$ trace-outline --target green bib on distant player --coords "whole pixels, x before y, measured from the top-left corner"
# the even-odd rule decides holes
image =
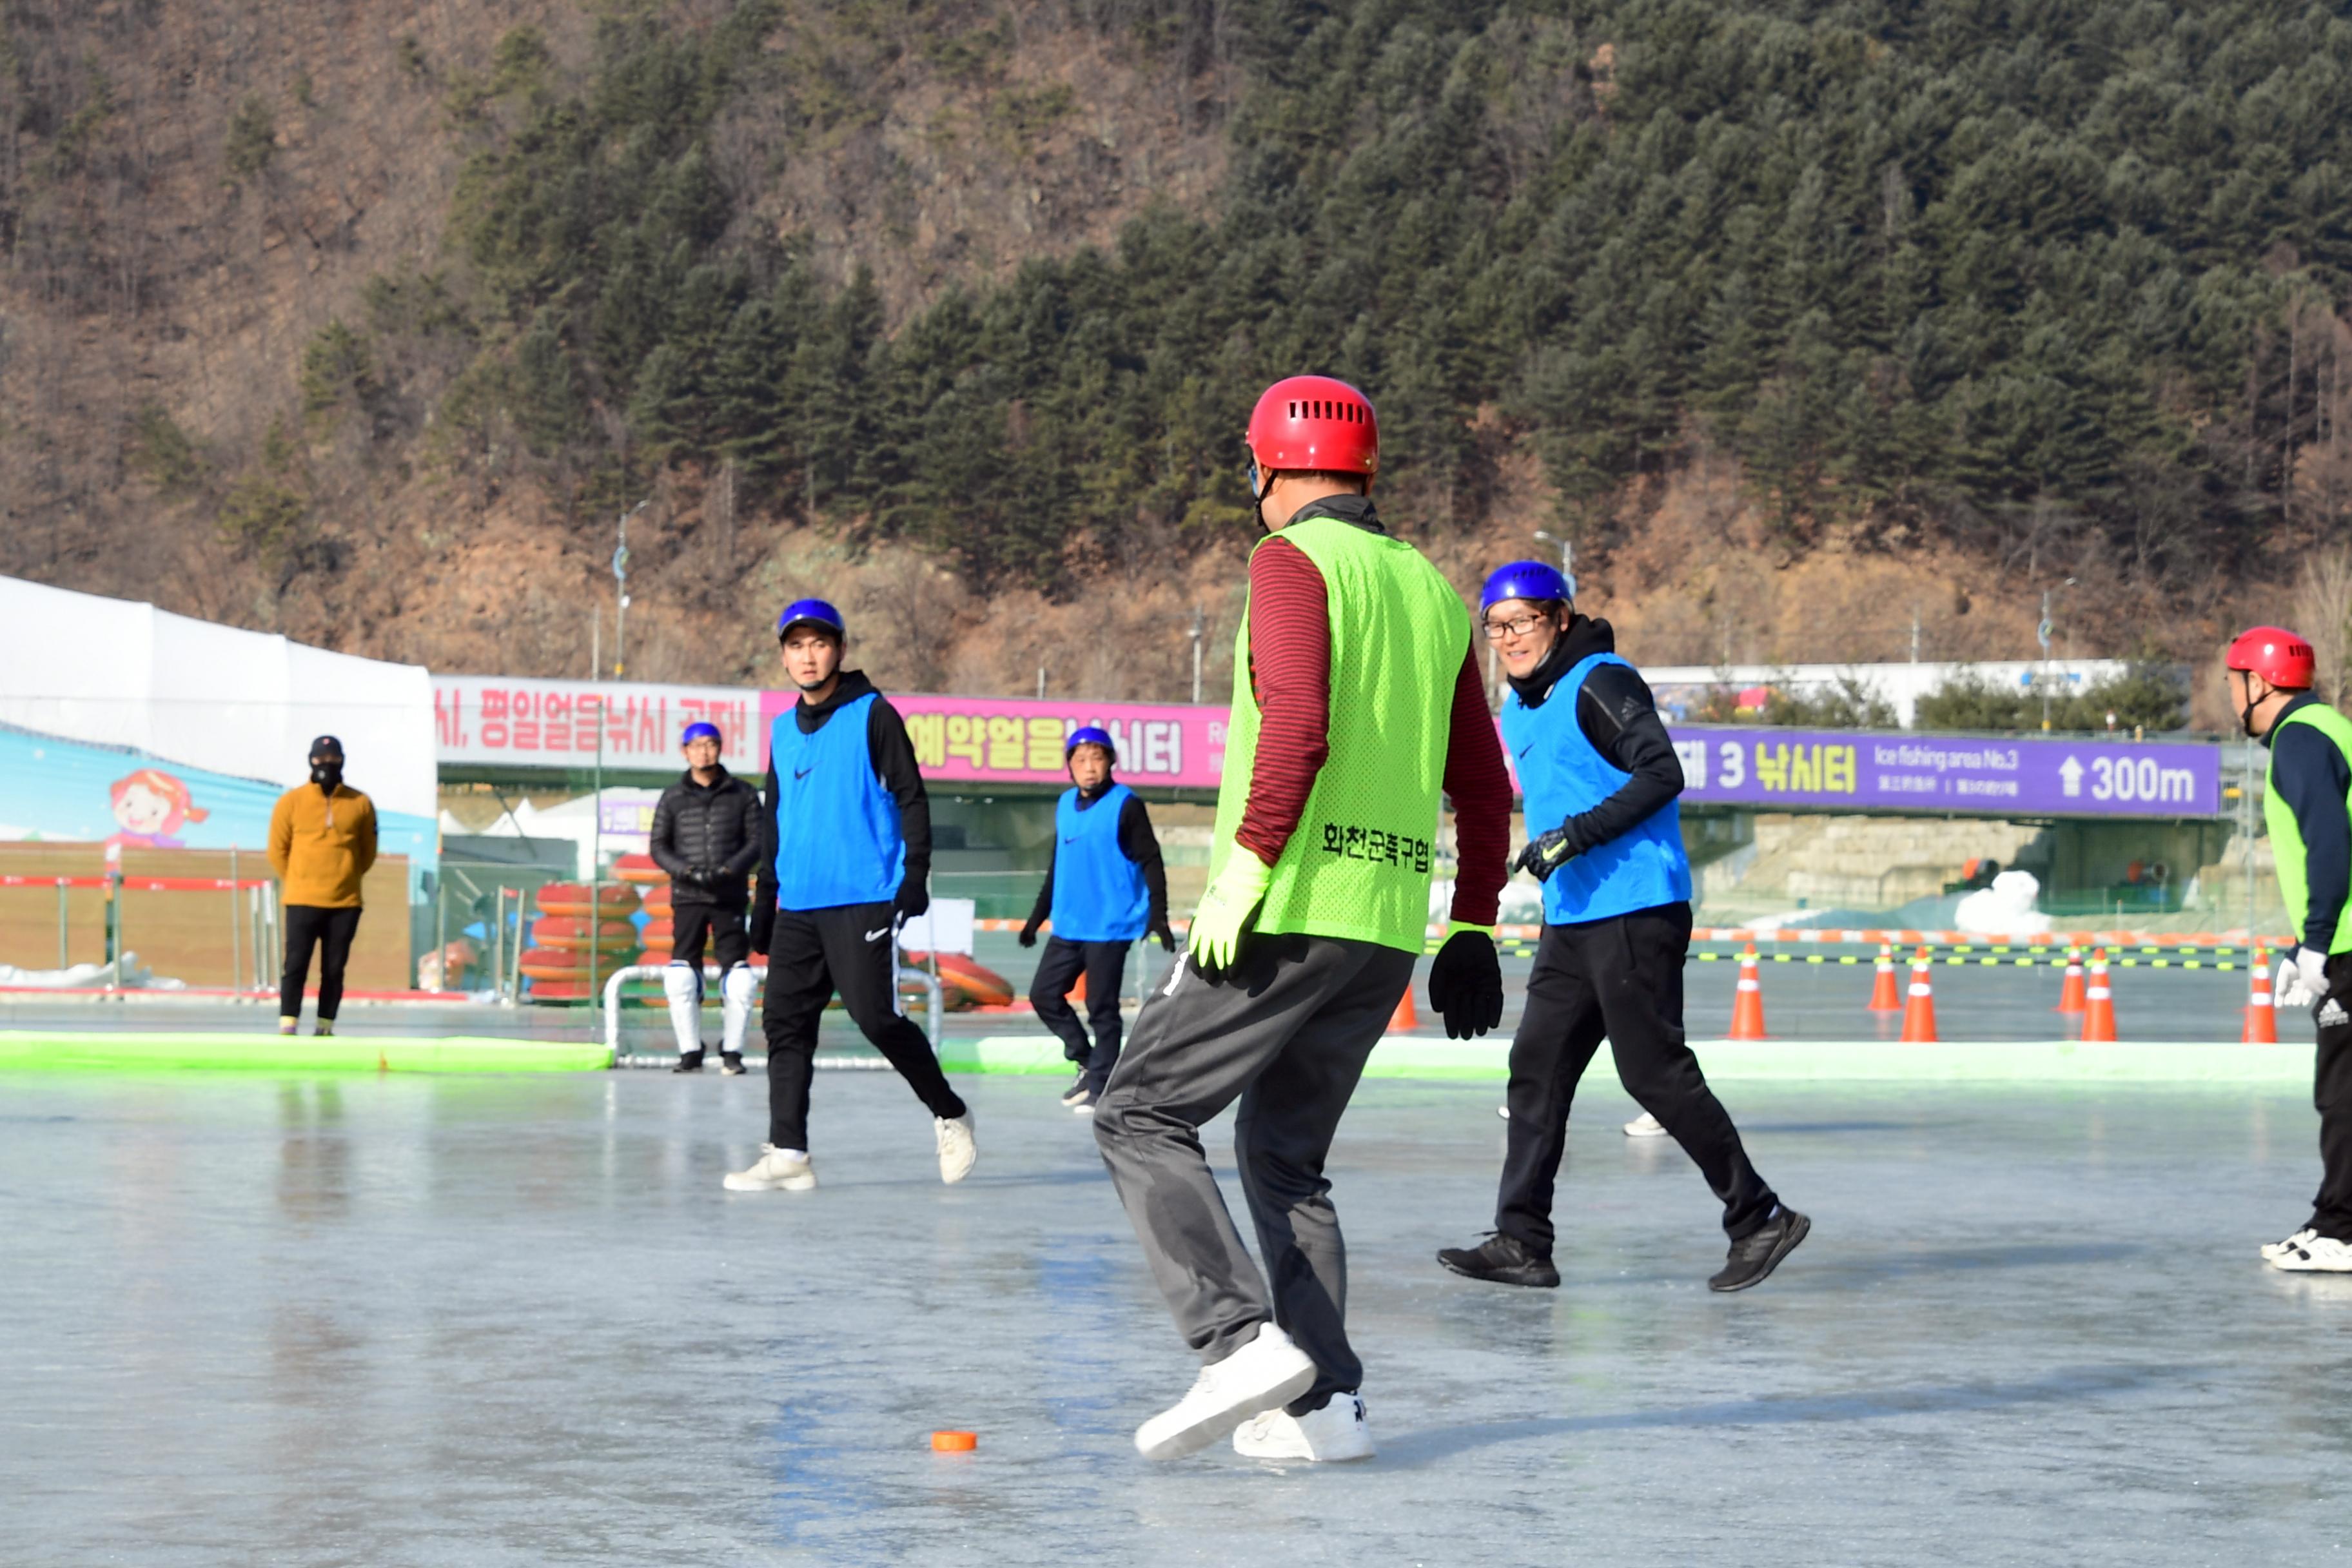
[[[1417,953],[1423,949],[1454,694],[1469,643],[1469,620],[1457,594],[1413,546],[1334,518],[1311,518],[1290,524],[1277,534],[1316,565],[1326,585],[1330,627],[1328,751],[1296,831],[1276,866],[1255,930],[1357,939]],[[1233,852],[1254,772],[1261,721],[1250,679],[1250,623],[1246,607],[1235,641],[1234,688],[1210,866],[1211,879]]]
[[[2290,921],[2290,928],[2300,939],[2309,910],[2306,848],[2292,809],[2266,773],[2264,816],[2283,897]],[[2326,703],[2315,702],[2300,707],[2281,720],[2279,727],[2300,722],[2320,730],[2352,762],[2352,721]],[[2352,900],[2348,901],[2328,948],[2331,953],[2352,951]],[[2347,802],[2347,815],[2352,815],[2352,802]],[[2275,730],[2271,738],[2275,748]]]

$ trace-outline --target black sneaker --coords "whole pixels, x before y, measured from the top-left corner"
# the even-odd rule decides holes
[[[740,1052],[721,1051],[721,1071],[723,1076],[743,1076],[747,1070]]]
[[[1061,1103],[1066,1107],[1076,1106],[1090,1097],[1087,1075],[1082,1071],[1072,1084],[1060,1097]]]
[[[681,1053],[677,1063],[671,1070],[675,1073],[694,1073],[701,1070],[705,1054],[703,1050]]]
[[[1549,1256],[1537,1254],[1517,1238],[1495,1232],[1475,1248],[1442,1248],[1435,1256],[1444,1268],[1465,1277],[1499,1283],[1535,1288],[1558,1288],[1561,1279]]]
[[[1748,1235],[1731,1243],[1726,1267],[1708,1280],[1709,1289],[1719,1292],[1739,1291],[1762,1282],[1809,1234],[1810,1221],[1806,1215],[1778,1205],[1765,1225]]]

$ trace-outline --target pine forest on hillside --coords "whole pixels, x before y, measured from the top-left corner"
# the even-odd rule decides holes
[[[1158,552],[1248,538],[1238,431],[1254,392],[1274,374],[1318,368],[1364,385],[1382,411],[1387,508],[1434,539],[1485,527],[1511,483],[1540,486],[1538,516],[1601,562],[1639,539],[1661,487],[1692,463],[1731,464],[1777,563],[1820,548],[1937,552],[2034,588],[2073,575],[2119,617],[2101,653],[2201,653],[2221,618],[2351,536],[2352,5],[1850,0],[1075,0],[1041,9],[1160,80],[1194,83],[1183,111],[1223,142],[1222,182],[1204,203],[1144,202],[1108,244],[1034,255],[891,299],[866,267],[824,265],[808,233],[779,230],[753,212],[764,172],[822,159],[878,107],[857,63],[915,55],[930,76],[979,87],[987,115],[959,129],[1009,165],[1090,106],[1008,77],[1014,10],[972,0],[604,4],[569,52],[536,22],[509,27],[482,58],[430,64],[451,180],[438,249],[386,263],[308,340],[265,437],[244,450],[208,447],[154,394],[121,422],[122,483],[216,529],[238,561],[289,561],[329,487],[327,450],[455,486],[501,464],[526,468],[585,538],[667,472],[729,487],[730,512],[919,546],[974,591],[1070,597]],[[16,105],[0,174],[0,248],[20,296],[87,314],[119,310],[90,276],[79,183],[105,177],[110,134],[100,66],[66,70],[42,52],[53,7],[0,0],[0,74]],[[273,109],[255,95],[228,118],[227,179],[267,179]],[[906,237],[921,196],[883,187],[864,195]]]

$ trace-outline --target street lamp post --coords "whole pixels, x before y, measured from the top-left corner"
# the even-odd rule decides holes
[[[1536,541],[1555,545],[1559,550],[1562,576],[1567,582],[1571,600],[1575,594],[1576,581],[1573,564],[1573,543],[1570,541],[1544,531],[1536,531],[1532,536]]]
[[[647,497],[620,518],[617,531],[616,547],[612,558],[612,570],[616,581],[616,624],[614,679],[625,679],[625,612],[630,603],[625,585],[629,552],[626,542],[626,531],[629,521],[646,509],[651,500]]]
[[[1202,648],[1204,634],[1204,615],[1201,607],[1195,606],[1189,632],[1192,647],[1192,703],[1196,706],[1202,702]]]

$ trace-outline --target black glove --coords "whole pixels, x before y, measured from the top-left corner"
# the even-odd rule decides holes
[[[1150,928],[1148,934],[1156,936],[1165,953],[1172,953],[1177,951],[1177,941],[1167,920],[1163,916],[1158,923]]]
[[[775,896],[765,885],[757,888],[750,915],[749,943],[751,952],[764,957],[770,952],[776,910]]]
[[[1037,940],[1039,927],[1036,921],[1033,921],[1024,924],[1018,935],[1019,945],[1025,949],[1034,947]]]
[[[1565,828],[1557,828],[1538,836],[1528,844],[1514,863],[1514,869],[1526,870],[1542,881],[1574,856],[1575,851],[1570,847]]]
[[[1448,1037],[1461,1039],[1481,1036],[1500,1023],[1505,1002],[1498,955],[1492,937],[1480,930],[1461,930],[1448,938],[1432,965],[1427,986],[1431,1006],[1444,1016]]]
[[[919,917],[928,911],[929,901],[927,888],[922,879],[911,875],[903,879],[893,900],[894,915],[900,921]]]

